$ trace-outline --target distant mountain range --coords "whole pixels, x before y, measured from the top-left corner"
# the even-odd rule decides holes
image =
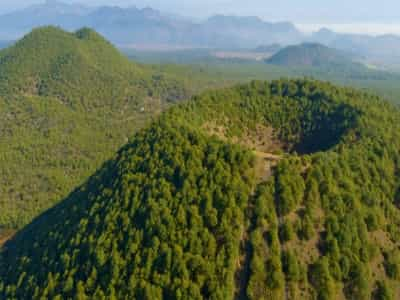
[[[385,35],[375,36],[356,34],[350,34],[336,33],[328,29],[324,28],[312,35],[311,40],[334,48],[339,49],[359,55],[362,55],[371,59],[386,60],[400,59],[400,37],[395,35],[387,34]]]
[[[188,18],[165,14],[151,8],[139,9],[135,7],[123,8],[112,6],[92,7],[76,4],[69,4],[53,0],[47,0],[46,2],[0,16],[0,40],[15,40],[27,33],[33,28],[45,25],[55,25],[70,31],[74,31],[84,26],[93,28],[115,44],[121,47],[131,47],[149,49],[212,48],[227,49],[253,49],[263,45],[277,44],[285,46],[307,42],[319,43],[330,47],[364,56],[371,61],[378,63],[385,63],[400,62],[400,37],[393,35],[374,36],[336,33],[328,29],[323,29],[310,36],[299,31],[294,24],[287,22],[272,23],[264,21],[257,17],[244,17],[217,15],[201,22],[196,22]]]
[[[179,47],[244,48],[273,43],[288,44],[301,41],[303,35],[290,23],[267,23],[256,17],[237,17],[216,15],[201,23],[193,22],[185,18],[181,18],[165,14],[150,8],[139,9],[135,7],[124,8],[107,6],[92,8],[74,4],[68,4],[52,0],[48,0],[43,4],[32,6],[0,17],[0,39],[7,40],[13,40],[28,32],[35,27],[46,25],[56,25],[71,31],[86,26],[94,28],[116,44],[123,45],[158,47],[164,46]]]

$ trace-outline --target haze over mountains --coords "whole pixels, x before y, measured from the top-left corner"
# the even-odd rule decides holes
[[[123,8],[114,6],[92,7],[76,4],[68,4],[55,0],[47,0],[45,3],[33,6],[1,16],[0,21],[0,40],[15,40],[35,27],[45,25],[57,25],[67,30],[73,31],[85,26],[93,28],[117,45],[144,48],[230,48],[255,48],[261,45],[279,44],[283,45],[296,44],[302,42],[316,42],[335,48],[363,55],[378,62],[388,61],[392,62],[399,59],[400,41],[399,37],[392,35],[373,36],[336,33],[327,29],[323,29],[311,35],[306,35],[289,22],[272,23],[264,21],[257,17],[243,17],[215,15],[202,22],[193,21],[188,18],[174,16],[149,8],[139,9],[135,7]]]
[[[369,57],[371,59],[376,59],[382,61],[397,61],[400,57],[399,53],[400,47],[400,37],[396,35],[390,34],[375,36],[356,34],[344,34],[337,33],[325,28],[313,34],[311,40],[338,49],[355,53]]]
[[[45,25],[57,25],[69,30],[75,30],[84,26],[94,28],[115,43],[124,45],[155,46],[208,47],[251,47],[268,42],[273,42],[286,44],[295,42],[300,40],[301,34],[291,23],[267,23],[256,17],[243,18],[239,17],[215,16],[201,23],[192,22],[185,19],[171,16],[149,8],[139,9],[135,7],[126,8],[110,7],[89,8],[81,5],[67,4],[56,1],[48,1],[43,4],[34,6],[2,16],[0,20],[0,38],[5,39],[16,39],[34,27]]]

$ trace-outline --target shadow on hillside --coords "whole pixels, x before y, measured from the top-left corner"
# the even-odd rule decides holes
[[[49,233],[61,229],[61,232],[68,232],[62,227],[69,226],[73,224],[79,224],[79,221],[87,215],[90,206],[89,195],[97,190],[100,185],[105,185],[109,184],[116,170],[115,160],[110,160],[105,163],[84,183],[72,192],[63,200],[37,217],[29,224],[19,231],[9,240],[4,244],[1,250],[4,259],[11,259],[11,257],[18,257],[18,246],[36,243],[40,243],[45,240]]]
[[[307,129],[303,129],[297,142],[293,144],[293,145],[289,152],[295,152],[301,155],[310,154],[317,152],[326,151],[332,148],[341,142],[346,137],[349,132],[357,127],[357,123],[359,119],[360,113],[352,107],[346,104],[341,104],[334,111],[327,114],[323,112],[312,117],[312,120],[308,120],[306,116],[302,121],[303,123],[307,124]]]

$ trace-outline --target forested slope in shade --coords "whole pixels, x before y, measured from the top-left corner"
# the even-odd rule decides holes
[[[132,132],[142,127],[155,115],[168,106],[172,102],[186,98],[192,93],[186,82],[173,75],[131,62],[99,35],[90,29],[82,29],[72,34],[53,27],[47,27],[34,30],[13,46],[0,52],[0,228],[17,228],[28,223],[41,212],[63,198],[80,184],[125,143]]]
[[[0,256],[0,298],[15,299],[206,299],[400,299],[400,276],[399,151],[399,110],[378,98],[350,89],[338,88],[327,83],[300,80],[294,81],[257,82],[219,91],[208,92],[168,111],[150,126],[134,135],[133,139],[84,184],[58,205],[35,220],[5,245]],[[265,158],[275,157],[273,172]]]

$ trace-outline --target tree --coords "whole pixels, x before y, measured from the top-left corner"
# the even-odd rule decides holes
[[[385,253],[385,269],[388,276],[393,279],[399,280],[400,278],[400,252],[396,250],[393,250],[393,251]]]
[[[296,257],[292,251],[289,250],[282,253],[282,260],[283,270],[288,281],[295,282],[299,280],[300,278],[300,270],[298,261]]]
[[[329,262],[327,258],[323,257],[310,267],[309,273],[310,281],[316,290],[317,292],[317,296],[318,300],[328,300],[333,299],[335,287],[334,282],[330,274],[329,267]]]
[[[375,293],[375,298],[378,300],[393,300],[394,298],[393,292],[391,288],[388,285],[386,281],[378,281],[377,283],[377,287]]]
[[[282,242],[286,242],[291,241],[294,237],[294,232],[292,224],[289,220],[286,220],[282,226],[280,228],[280,233],[279,231],[280,239]]]

